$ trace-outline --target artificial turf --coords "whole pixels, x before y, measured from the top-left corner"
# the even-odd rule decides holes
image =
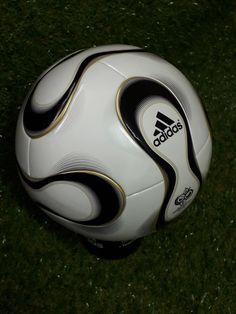
[[[194,0],[168,1],[97,1],[11,1],[1,0],[0,5],[0,60],[1,64],[0,81],[0,164],[0,205],[0,313],[190,313],[236,313],[236,281],[235,256],[236,240],[235,225],[236,217],[235,178],[236,70],[236,7],[233,1]],[[137,251],[125,259],[117,260],[100,259],[86,251],[77,236],[54,223],[36,208],[25,193],[17,175],[14,153],[14,141],[15,125],[20,106],[32,83],[42,71],[63,56],[81,48],[110,43],[123,43],[137,45],[161,56],[176,65],[192,82],[204,104],[211,123],[213,135],[213,156],[209,176],[195,201],[176,222],[167,225],[155,234],[145,238]]]

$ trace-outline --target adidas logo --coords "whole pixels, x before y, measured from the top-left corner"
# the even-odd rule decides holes
[[[176,122],[171,119],[159,111],[158,111],[156,116],[157,118],[157,120],[155,126],[156,128],[153,134],[154,137],[156,137],[153,143],[156,147],[160,146],[160,145],[182,129],[184,127],[183,126],[179,120]]]

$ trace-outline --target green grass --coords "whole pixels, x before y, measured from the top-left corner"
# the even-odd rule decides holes
[[[0,5],[0,60],[1,64],[0,81],[0,164],[0,205],[0,313],[7,313],[192,313],[236,313],[235,222],[236,199],[235,195],[236,109],[236,6],[229,0],[159,1],[91,1],[11,1],[1,0]],[[31,84],[44,69],[63,56],[81,48],[110,43],[126,43],[140,46],[165,58],[182,70],[196,88],[207,110],[213,133],[213,158],[210,172],[203,188],[191,207],[176,221],[161,229],[155,234],[145,238],[138,251],[125,259],[112,261],[99,259],[87,252],[76,235],[55,224],[39,211],[28,198],[20,184],[16,171],[14,153],[14,139],[15,125],[20,106]]]

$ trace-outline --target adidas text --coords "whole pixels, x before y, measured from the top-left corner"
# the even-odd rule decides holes
[[[163,143],[169,138],[171,137],[184,127],[182,125],[180,122],[177,122],[177,123],[173,125],[168,127],[162,132],[160,134],[153,142],[153,144],[157,147],[161,145]]]

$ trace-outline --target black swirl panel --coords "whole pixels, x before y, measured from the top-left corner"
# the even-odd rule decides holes
[[[83,225],[92,226],[99,226],[107,224],[113,221],[118,218],[122,211],[124,207],[125,203],[125,196],[123,191],[121,187],[114,181],[108,177],[99,173],[91,171],[79,171],[56,174],[57,175],[50,176],[40,180],[33,180],[25,176],[19,168],[20,175],[23,181],[32,189],[37,190],[42,188],[46,186],[51,183],[54,183],[59,181],[66,182],[72,182],[82,184],[91,189],[96,196],[99,203],[100,210],[98,216],[90,220],[84,221],[80,221],[68,219],[68,217],[61,215],[59,215],[56,211],[49,208],[43,204],[37,204],[41,207],[57,216],[67,219],[69,221]],[[78,203],[78,211],[80,205]],[[66,207],[65,210],[66,213]]]
[[[67,60],[84,51],[80,51],[69,56],[65,58],[58,63],[46,73],[42,76],[33,89],[27,100],[26,105],[24,111],[23,120],[24,126],[26,131],[29,136],[34,137],[42,136],[50,130],[60,121],[64,114],[66,110],[70,100],[77,85],[84,72],[91,62],[98,58],[111,54],[116,54],[134,52],[141,51],[143,50],[136,48],[138,49],[116,50],[98,52],[90,55],[82,61],[71,83],[68,87],[64,94],[60,97],[50,109],[44,112],[39,112],[35,111],[32,105],[32,101],[33,95],[38,85],[45,76],[53,69],[58,65]]]
[[[187,137],[187,143],[188,159],[189,165],[192,171],[201,183],[202,180],[200,172],[194,156],[194,150],[190,130],[186,116],[177,98],[172,94],[168,88],[157,81],[150,79],[138,78],[134,78],[127,81],[123,88],[119,91],[117,101],[117,109],[118,115],[132,137],[147,153],[164,172],[167,178],[166,186],[167,184],[166,193],[160,211],[159,217],[157,223],[158,226],[165,221],[165,211],[177,183],[177,176],[174,168],[164,159],[160,155],[150,148],[143,136],[142,132],[141,132],[136,118],[138,110],[144,101],[150,97],[157,96],[165,98],[177,109],[184,121],[186,127]]]

